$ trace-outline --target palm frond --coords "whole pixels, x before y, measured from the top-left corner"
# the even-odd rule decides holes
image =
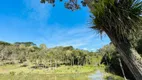
[[[134,33],[135,32],[139,29],[140,25],[142,25],[142,19],[140,15],[141,15],[142,11],[142,1],[140,0],[119,0],[119,3],[118,0],[101,0],[97,3],[94,3],[93,6],[94,6],[94,10],[92,12],[95,17],[94,19],[93,17],[93,23],[97,26],[95,27],[91,27],[94,29],[100,30],[100,32],[104,31],[113,32],[117,37],[118,38],[124,37],[125,35],[125,37],[129,35]]]

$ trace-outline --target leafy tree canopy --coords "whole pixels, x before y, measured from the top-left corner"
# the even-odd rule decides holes
[[[36,46],[36,44],[32,42],[16,42],[13,44],[20,46],[18,45],[24,44],[26,46]]]

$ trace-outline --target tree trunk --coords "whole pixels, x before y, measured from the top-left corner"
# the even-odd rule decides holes
[[[78,59],[78,62],[77,63],[79,67],[79,57]]]
[[[109,37],[113,43],[120,54],[122,58],[122,59],[125,63],[129,69],[132,73],[136,80],[142,80],[142,58],[141,57],[136,50],[136,49],[131,46],[129,42],[126,42],[122,40],[123,41],[119,41],[115,38],[117,37],[112,34],[107,33]]]
[[[126,49],[123,48],[123,49],[119,47],[117,47],[118,50],[121,55],[121,56],[123,60],[126,64],[134,76],[136,80],[142,80],[142,63],[140,62],[142,62],[140,58],[140,56],[134,48],[130,48]],[[129,55],[126,54],[130,53],[129,54]]]

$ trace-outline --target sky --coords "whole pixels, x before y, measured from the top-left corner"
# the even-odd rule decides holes
[[[83,7],[79,10],[75,11],[71,11],[64,8],[64,4],[65,3],[56,1],[56,6],[52,8],[52,5],[46,4],[42,4],[41,5],[40,0],[2,0],[0,4],[0,41],[4,41],[12,43],[17,42],[25,42],[30,41],[35,43],[38,45],[45,43],[49,48],[57,46],[72,46],[76,48],[92,51],[95,51],[110,42],[109,38],[105,35],[103,35],[102,40],[100,36],[96,31],[89,28],[92,24],[91,23],[92,21],[90,17],[89,17],[91,13],[87,7]]]

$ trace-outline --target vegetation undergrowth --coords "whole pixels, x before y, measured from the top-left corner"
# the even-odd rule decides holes
[[[97,68],[93,66],[67,66],[63,65],[59,67],[56,68],[54,67],[49,68],[45,69],[44,68],[34,69],[29,66],[25,67],[19,67],[21,66],[17,64],[15,65],[8,65],[0,66],[0,74],[8,74],[15,73],[13,74],[26,73],[30,73],[45,74],[65,74],[80,73],[87,73],[94,72]]]

